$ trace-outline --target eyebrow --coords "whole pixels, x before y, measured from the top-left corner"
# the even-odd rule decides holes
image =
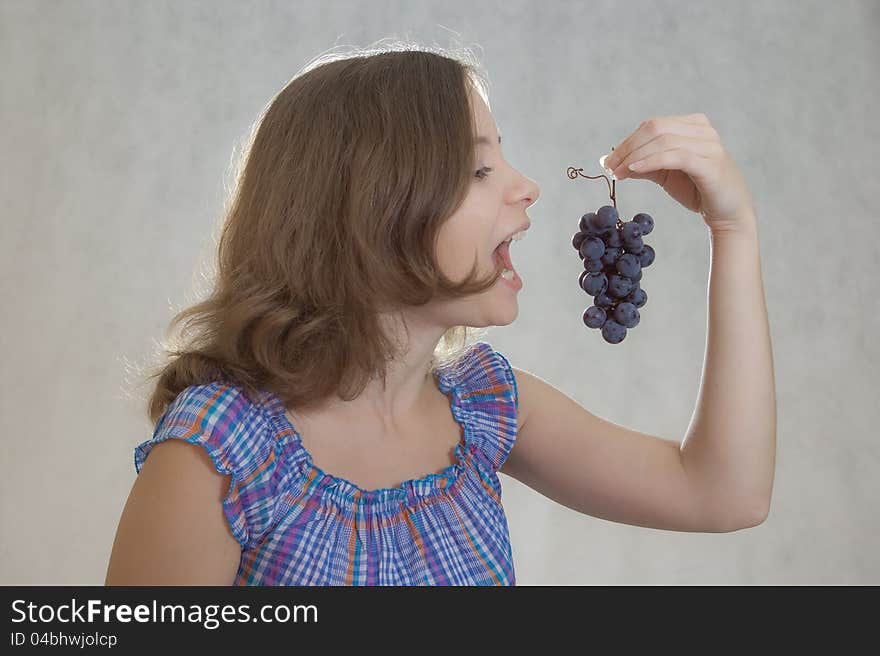
[[[475,141],[478,144],[482,143],[483,144],[490,145],[491,143],[490,139],[485,136],[478,136]],[[501,144],[502,140],[500,133],[498,139],[498,144]]]

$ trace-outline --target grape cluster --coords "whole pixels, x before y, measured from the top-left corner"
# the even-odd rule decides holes
[[[653,217],[645,213],[636,214],[631,221],[621,222],[616,207],[604,205],[595,212],[588,212],[581,217],[578,232],[572,237],[572,244],[583,261],[584,270],[579,277],[579,286],[594,299],[594,303],[583,312],[583,323],[590,328],[601,329],[603,339],[610,344],[620,343],[625,337],[628,329],[636,327],[640,320],[639,310],[647,301],[647,294],[641,287],[642,269],[649,266],[655,260],[655,251],[651,246],[643,243],[642,237],[651,233],[654,225]]]

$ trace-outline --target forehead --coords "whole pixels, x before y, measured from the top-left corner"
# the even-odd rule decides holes
[[[500,146],[502,137],[500,133],[494,125],[494,120],[487,111],[488,118],[484,116],[482,119],[476,118],[476,136],[474,145],[477,150],[481,148],[490,148],[494,146]]]
[[[495,131],[495,121],[490,109],[479,92],[471,90],[471,102],[479,135],[492,136]]]

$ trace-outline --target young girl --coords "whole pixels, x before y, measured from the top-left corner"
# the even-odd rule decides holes
[[[627,429],[595,416],[542,379],[516,367],[471,329],[512,323],[522,282],[510,262],[508,241],[532,228],[527,210],[539,197],[538,185],[506,162],[479,68],[467,55],[403,49],[316,62],[296,77],[270,102],[252,137],[220,238],[216,286],[208,299],[176,315],[172,325],[185,319],[196,334],[161,369],[148,407],[154,435],[134,450],[137,477],[120,520],[106,576],[106,585],[424,585],[513,585],[515,575],[498,471],[573,509],[608,520],[668,530],[718,532],[756,526],[768,513],[775,462],[775,397],[770,344],[760,271],[756,218],[748,188],[705,115],[668,116],[644,122],[615,148],[605,165],[619,178],[649,178],[706,221],[712,243],[708,339],[703,384],[691,427],[681,443]]]

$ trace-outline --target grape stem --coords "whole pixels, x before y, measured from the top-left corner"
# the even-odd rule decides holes
[[[615,180],[609,180],[608,176],[604,174],[596,176],[589,176],[582,173],[583,169],[582,168],[568,167],[567,172],[568,179],[576,179],[578,176],[590,179],[604,178],[609,189],[609,196],[615,209],[617,209],[616,200],[616,189]],[[612,152],[614,149],[612,146]]]

